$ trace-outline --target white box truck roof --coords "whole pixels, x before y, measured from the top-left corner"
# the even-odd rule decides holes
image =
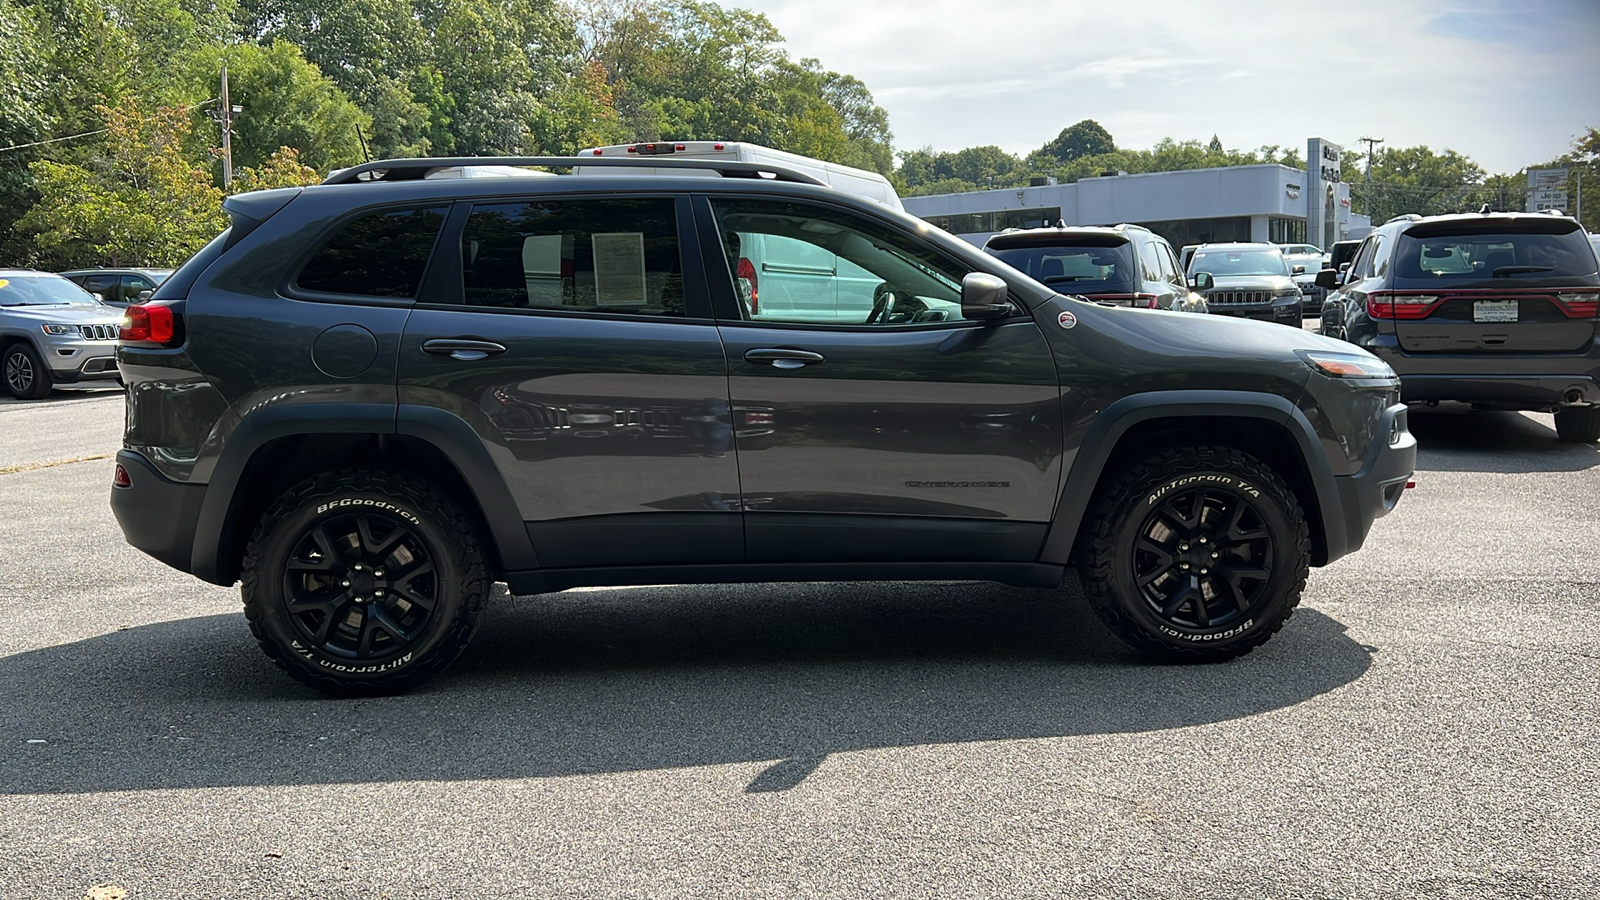
[[[612,145],[581,150],[577,155],[616,158],[706,159],[776,165],[812,176],[836,189],[903,211],[901,200],[889,181],[881,174],[812,158],[746,142],[704,141],[671,141]],[[716,173],[644,168],[586,167],[577,166],[573,174],[633,174],[646,173],[714,177]]]

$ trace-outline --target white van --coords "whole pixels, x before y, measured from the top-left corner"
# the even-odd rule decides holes
[[[874,291],[882,280],[819,246],[777,235],[739,234],[735,275],[756,320],[769,316],[790,322],[861,323],[872,311]],[[690,159],[772,164],[817,178],[833,188],[902,212],[904,208],[893,185],[881,174],[744,142],[687,141],[626,144],[580,150],[579,157]],[[701,175],[713,177],[716,173],[630,167],[576,167],[573,174],[635,175],[640,174]]]

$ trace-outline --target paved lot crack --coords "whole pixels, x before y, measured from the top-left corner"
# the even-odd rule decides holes
[[[46,468],[56,467],[76,463],[110,458],[111,454],[100,454],[88,455],[53,461],[19,464],[0,467],[0,476],[14,474]]]

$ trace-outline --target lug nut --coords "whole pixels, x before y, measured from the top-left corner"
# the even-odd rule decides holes
[[[376,577],[383,577],[384,573],[382,569],[375,569],[372,574]]]
[[[1214,550],[1211,554],[1212,559],[1216,559],[1220,557],[1220,553]]]
[[[1203,536],[1199,538],[1199,543],[1206,544],[1209,540]]]
[[[348,580],[343,580],[340,584],[344,587],[349,587],[352,583]]]
[[[381,589],[374,590],[374,597],[381,597],[385,595],[385,591]]]
[[[1179,547],[1180,551],[1187,551],[1190,549],[1190,545],[1187,543],[1180,543]]]
[[[1180,568],[1186,571],[1190,569],[1190,564],[1186,562],[1180,564]]]
[[[1199,569],[1199,573],[1203,575],[1208,574],[1208,569],[1204,567]]]

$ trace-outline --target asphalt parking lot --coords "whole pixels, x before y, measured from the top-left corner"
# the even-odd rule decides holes
[[[603,589],[498,601],[471,650],[452,670],[409,696],[361,701],[325,700],[276,672],[249,637],[235,591],[201,584],[126,547],[105,502],[123,414],[120,392],[59,392],[46,402],[0,406],[0,898],[81,898],[92,885],[119,885],[135,897],[893,897],[1591,898],[1600,879],[1600,447],[1558,444],[1547,415],[1415,412],[1420,484],[1355,555],[1313,573],[1302,607],[1278,637],[1244,660],[1208,667],[1148,666],[1104,632],[1080,598],[977,583]]]

